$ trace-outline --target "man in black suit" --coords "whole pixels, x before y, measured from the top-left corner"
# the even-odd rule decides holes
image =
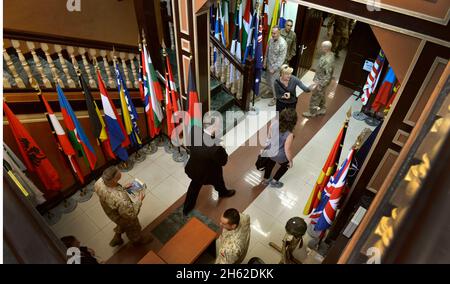
[[[230,197],[235,194],[235,190],[226,188],[223,176],[223,166],[225,166],[228,160],[228,155],[225,149],[220,144],[220,140],[215,137],[215,133],[219,130],[219,124],[217,119],[212,125],[202,130],[202,128],[197,126],[193,126],[190,131],[188,140],[191,144],[189,145],[190,157],[185,168],[185,173],[192,179],[188,189],[184,205],[183,214],[186,215],[194,208],[200,190],[203,185],[213,185],[215,190],[219,192],[219,197]]]

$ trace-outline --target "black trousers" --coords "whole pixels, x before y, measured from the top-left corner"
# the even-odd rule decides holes
[[[295,111],[296,107],[297,101],[296,101],[292,103],[286,103],[281,101],[277,99],[276,104],[276,111],[280,112],[285,109],[290,108],[294,109]]]
[[[219,195],[223,195],[224,194],[228,191],[225,185],[223,178],[222,178],[217,181],[213,183],[205,183],[192,180],[188,188],[184,204],[183,212],[186,213],[190,212],[195,206],[201,187],[204,185],[210,184],[213,185],[215,190],[218,191]]]
[[[278,169],[273,178],[274,180],[279,181],[283,175],[287,172],[289,163],[290,162],[280,163],[280,168]],[[266,179],[270,178],[270,176],[274,167],[276,164],[276,162],[270,159],[268,159],[265,169],[264,176],[265,180]]]

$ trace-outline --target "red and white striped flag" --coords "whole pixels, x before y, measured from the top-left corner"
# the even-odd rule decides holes
[[[385,59],[385,57],[384,53],[381,49],[369,75],[368,76],[367,80],[363,88],[363,93],[361,99],[363,105],[366,105],[369,99],[371,94],[374,92],[378,82]]]

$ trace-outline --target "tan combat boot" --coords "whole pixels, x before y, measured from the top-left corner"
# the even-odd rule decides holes
[[[325,115],[326,113],[326,108],[321,108],[321,109],[317,111],[317,115]]]
[[[303,112],[302,116],[303,114],[303,116],[308,118],[312,118],[317,116],[317,114],[313,114],[308,111],[309,112]]]
[[[116,233],[113,238],[110,242],[110,246],[113,247],[122,245],[124,242],[122,238],[121,239],[121,234]]]

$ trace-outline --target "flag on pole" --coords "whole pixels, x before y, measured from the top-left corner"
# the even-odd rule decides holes
[[[381,49],[374,64],[373,65],[372,69],[367,78],[367,80],[363,88],[363,93],[361,97],[361,102],[362,100],[363,105],[366,105],[369,99],[371,94],[375,91],[381,71],[383,67],[385,59],[385,55]]]
[[[226,44],[224,45],[228,48],[230,44],[230,40],[229,21],[229,0],[223,0],[222,4],[223,20],[223,31],[225,39]]]
[[[253,45],[252,43],[253,48],[251,56],[255,56],[258,39],[259,30],[260,20],[260,11],[261,11],[259,2],[257,2],[256,7],[257,7],[255,11],[254,12],[255,21],[254,25],[253,36],[252,42],[253,40]]]
[[[242,51],[245,55],[245,51],[247,47],[247,42],[249,38],[251,42],[251,37],[250,33],[252,21],[252,16],[251,12],[252,0],[247,0],[243,17],[243,28],[241,32],[241,37]],[[242,60],[245,60],[245,56],[244,59]]]
[[[346,132],[348,125],[348,120],[346,120],[338,135],[332,148],[325,163],[319,176],[306,204],[304,208],[303,215],[309,215],[317,206],[321,198],[321,194],[323,190],[327,184],[330,178],[334,173],[337,167],[340,157],[341,150],[345,139]]]
[[[254,44],[253,41],[254,37],[253,33],[257,34],[257,32],[258,26],[256,26],[257,22],[257,12],[256,10],[253,16],[252,15],[252,20],[250,28],[248,32],[248,36],[247,45],[245,49],[244,57],[242,59],[242,63],[245,64],[245,60],[246,60],[248,56],[253,56],[253,52],[254,48],[253,49]],[[256,45],[256,40],[255,43]]]
[[[175,113],[182,110],[181,103],[179,97],[179,95],[177,91],[177,87],[175,83],[169,58],[169,56],[166,56],[166,64],[168,72],[169,84],[170,89],[171,93],[171,99],[173,106],[173,112]]]
[[[240,24],[239,24],[242,20],[242,12],[241,8],[242,4],[241,2],[238,6],[238,1],[236,1],[235,17],[234,22],[234,32],[233,39],[231,45],[231,54],[236,57],[240,62],[241,60],[241,47],[239,33],[240,35]],[[236,81],[239,80],[239,72],[236,71],[236,69],[233,64],[229,64],[230,74],[230,84],[232,84]]]
[[[188,125],[191,127],[191,126],[195,126],[202,127],[202,113],[201,106],[199,102],[198,95],[196,88],[195,78],[193,73],[192,66],[192,62],[189,66],[188,87],[188,108],[189,120],[190,120]]]
[[[354,151],[354,149],[351,149],[347,157],[341,165],[339,169],[330,180],[324,190],[324,195],[318,207],[314,211],[311,215],[311,224],[314,225],[314,231],[324,231],[328,229],[332,224],[335,218],[337,209],[341,198],[345,189],[346,185],[347,174],[350,167]]]
[[[286,0],[281,0],[280,9],[280,13],[279,24],[278,24],[280,29],[281,29],[285,28],[286,20],[285,16],[285,12]]]
[[[375,112],[379,112],[382,108],[383,107],[388,107],[389,105],[389,100],[393,93],[394,88],[396,80],[396,76],[391,66],[385,76],[381,86],[376,96],[374,101],[371,106],[371,107]]]
[[[166,115],[167,121],[166,119],[167,127],[167,133],[169,137],[171,137],[174,126],[173,121],[173,106],[171,98],[171,93],[169,84],[168,73],[166,73],[165,78],[165,99],[166,105],[165,107],[166,111]]]
[[[72,108],[69,102],[65,96],[61,87],[57,83],[56,87],[58,95],[58,98],[65,124],[69,132],[69,138],[70,134],[75,138],[77,143],[81,145],[85,156],[91,169],[94,170],[97,159],[94,149],[85,133]]]
[[[107,133],[106,129],[106,125],[103,118],[101,113],[86,83],[81,74],[78,75],[83,94],[84,94],[86,102],[88,113],[94,136],[95,136],[103,149],[106,156],[112,159],[116,158],[112,150]]]
[[[254,92],[255,96],[259,96],[259,89],[261,78],[262,71],[263,67],[263,60],[262,45],[263,41],[262,30],[262,25],[259,25],[258,35],[255,53],[255,77]]]
[[[37,174],[38,177],[43,184],[46,190],[58,191],[62,188],[62,184],[59,175],[45,154],[37,144],[19,120],[10,109],[4,101],[3,104],[3,110],[9,122],[10,127],[15,140],[18,146],[19,151],[28,170]]]
[[[227,44],[227,43],[224,30],[224,20],[222,10],[222,5],[221,7],[219,0],[218,2],[219,20],[219,27],[220,37],[223,45],[226,46]]]
[[[125,84],[119,68],[117,62],[116,62],[115,66],[115,70],[118,89],[122,112],[122,117],[124,124],[125,130],[131,142],[131,146],[138,146],[142,144],[140,137],[140,132],[138,126],[138,115]]]
[[[267,44],[269,40],[270,40],[273,27],[277,25],[278,24],[279,14],[280,0],[276,0],[275,3],[274,8],[272,14],[272,19],[270,27],[268,33],[267,40]]]
[[[119,159],[123,161],[128,161],[128,154],[126,148],[130,143],[128,136],[126,134],[124,127],[118,117],[117,111],[113,103],[108,94],[105,86],[100,74],[99,70],[97,70],[97,76],[99,85],[99,89],[103,108],[105,116],[106,127],[110,142],[112,150]]]
[[[82,185],[84,182],[84,177],[77,160],[76,159],[76,153],[65,132],[59,121],[55,115],[51,107],[48,103],[43,94],[39,94],[40,97],[45,107],[48,114],[49,122],[51,126],[57,137],[58,142],[61,150],[67,157],[71,166],[73,171],[81,183]]]
[[[147,127],[149,134],[150,137],[153,138],[158,134],[159,134],[160,129],[155,126],[154,120],[154,116],[151,103],[150,92],[146,67],[145,62],[145,56],[144,51],[143,49],[141,53],[142,63],[143,61],[142,70],[142,75],[143,73],[142,81],[142,85],[144,97],[143,101],[144,105],[144,109],[146,117]]]
[[[220,18],[220,12],[221,10],[219,0],[217,3],[216,15],[214,31],[214,37],[220,42],[221,42],[222,36],[220,31],[221,27]],[[218,74],[219,70],[219,62],[220,60],[217,48],[215,47],[214,46],[213,59],[213,64],[216,74]]]
[[[262,22],[263,36],[263,55],[265,55],[268,41],[268,32],[269,28],[268,23],[268,15],[269,13],[268,8],[269,10],[268,0],[264,0],[263,5],[263,13],[261,21]]]
[[[152,111],[152,118],[154,133],[159,135],[161,123],[163,119],[163,114],[160,103],[162,100],[162,92],[161,87],[158,81],[157,76],[152,63],[150,55],[147,50],[145,43],[143,48],[144,60],[144,87],[146,100],[145,105],[146,110]],[[149,105],[151,105],[151,110],[149,106]]]

